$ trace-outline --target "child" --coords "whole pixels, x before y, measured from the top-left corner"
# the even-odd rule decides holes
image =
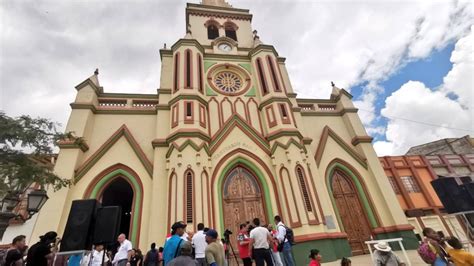
[[[347,258],[343,257],[341,261],[341,266],[351,266],[351,260]]]
[[[311,260],[308,266],[321,266],[320,262],[321,260],[321,256],[319,254],[319,250],[317,249],[311,249],[309,257]]]

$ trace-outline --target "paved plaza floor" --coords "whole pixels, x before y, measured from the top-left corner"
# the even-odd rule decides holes
[[[412,266],[417,266],[422,265],[426,266],[427,264],[422,261],[418,255],[417,251],[415,250],[408,250],[407,253],[410,263],[406,263],[406,259],[401,251],[397,251],[395,252],[399,257],[399,258],[405,262],[407,266],[411,265]],[[369,265],[373,265],[371,259],[370,255],[362,255],[360,256],[356,256],[350,257],[353,266],[357,266],[362,265],[360,266]],[[340,260],[338,260],[338,261],[326,263],[322,263],[322,265],[327,266],[339,266],[340,264]]]

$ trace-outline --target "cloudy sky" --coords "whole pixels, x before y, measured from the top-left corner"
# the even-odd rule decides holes
[[[473,57],[474,35],[474,13],[472,1],[348,1],[311,1],[229,0],[233,6],[250,9],[254,16],[253,27],[258,30],[262,41],[275,46],[280,55],[286,57],[292,85],[300,97],[329,98],[331,80],[352,93],[360,115],[370,135],[375,137],[374,146],[379,155],[402,154],[411,146],[442,138],[474,135],[474,68]],[[155,93],[159,85],[160,71],[159,50],[166,42],[169,46],[184,35],[185,1],[139,1],[93,0],[55,1],[0,0],[0,109],[13,116],[24,114],[46,117],[65,124],[70,111],[69,104],[74,98],[76,85],[92,74],[97,66],[100,70],[100,80],[106,92]]]

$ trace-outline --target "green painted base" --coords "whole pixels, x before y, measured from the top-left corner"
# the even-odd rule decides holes
[[[343,257],[351,257],[351,250],[349,245],[347,239],[341,238],[339,239],[324,239],[305,242],[297,244],[293,246],[293,255],[295,259],[297,265],[309,265],[309,255],[311,249],[318,249],[322,257],[322,262],[327,262],[334,261]]]
[[[405,249],[417,249],[419,246],[418,240],[414,232],[410,230],[406,231],[401,231],[386,233],[377,234],[375,239],[382,239],[399,238],[403,238],[403,244]],[[395,250],[401,250],[400,246],[396,243],[390,245]]]

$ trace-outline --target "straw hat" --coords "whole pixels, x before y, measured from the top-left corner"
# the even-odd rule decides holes
[[[391,248],[386,242],[382,241],[374,245],[374,248],[380,251],[385,252],[390,252],[391,250]]]

